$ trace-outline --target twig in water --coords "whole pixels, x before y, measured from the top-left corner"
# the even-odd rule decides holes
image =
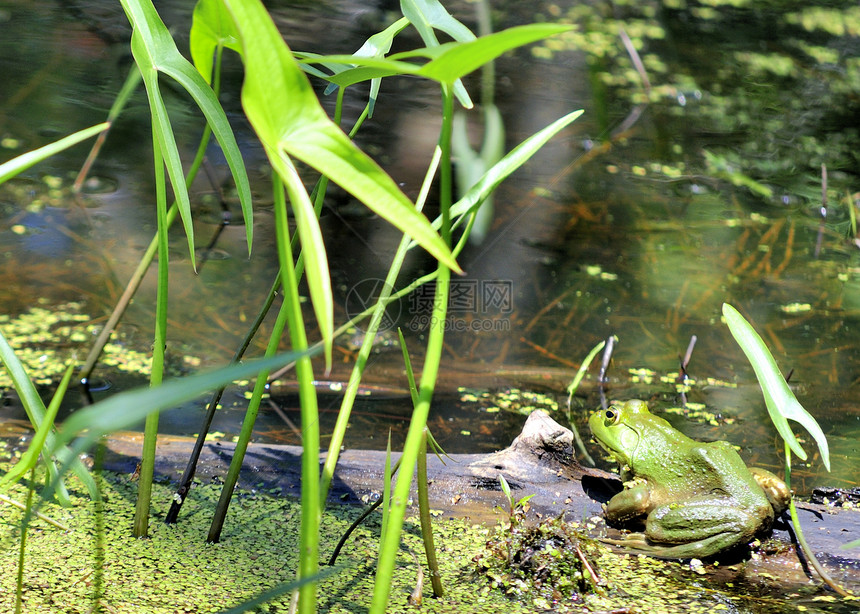
[[[816,243],[814,251],[814,256],[817,260],[820,254],[826,218],[827,216],[827,172],[826,165],[822,163],[821,168],[822,203],[820,210],[821,218],[817,235]]]
[[[618,339],[615,335],[611,335],[606,341],[601,366],[599,373],[598,380],[599,389],[600,393],[601,407],[605,410],[608,406],[605,394],[606,383],[609,381],[606,374],[611,360],[615,345]]]

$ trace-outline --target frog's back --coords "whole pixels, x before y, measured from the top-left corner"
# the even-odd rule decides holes
[[[711,487],[713,492],[718,489],[733,497],[751,508],[766,508],[770,507],[767,497],[736,450],[726,441],[717,441],[708,443],[699,443],[691,452],[701,459],[701,465],[705,470],[710,472],[712,480]]]
[[[737,504],[753,513],[766,514],[770,506],[766,496],[735,449],[726,441],[705,443],[685,438],[689,444],[684,455],[667,455],[657,469],[653,467],[649,475],[643,475],[652,485],[652,506],[675,503],[695,499],[714,499],[731,498]]]

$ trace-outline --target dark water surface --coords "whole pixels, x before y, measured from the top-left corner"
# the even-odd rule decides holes
[[[669,416],[695,438],[732,440],[748,460],[779,468],[782,447],[770,425],[752,370],[719,317],[722,302],[733,303],[759,330],[804,404],[821,422],[830,442],[833,473],[825,474],[807,437],[811,463],[796,465],[796,486],[805,493],[815,484],[857,486],[860,458],[860,250],[852,235],[849,207],[860,187],[858,112],[860,104],[860,17],[855,3],[758,2],[737,8],[669,1],[626,3],[496,3],[496,28],[538,19],[571,21],[578,29],[541,47],[509,55],[498,61],[495,97],[503,115],[509,148],[558,117],[580,107],[586,113],[502,187],[495,197],[496,216],[485,242],[464,251],[447,350],[431,428],[448,452],[490,450],[506,445],[524,420],[518,412],[490,410],[499,399],[465,400],[458,385],[493,393],[517,387],[545,394],[563,407],[565,385],[592,346],[613,334],[620,338],[610,371],[610,398],[645,397],[659,409],[682,404],[672,375],[693,334],[699,339],[687,371],[697,381],[686,400],[712,414],[707,418]],[[49,310],[72,301],[96,324],[103,322],[155,231],[148,107],[140,91],[112,131],[83,196],[74,197],[68,188],[89,147],[79,146],[0,187],[0,312],[12,319],[38,305]],[[0,2],[0,162],[103,119],[129,68],[128,28],[118,2]],[[240,112],[238,60],[228,60],[223,102],[234,124],[257,197],[253,255],[248,259],[240,213],[229,196],[228,173],[213,147],[209,177],[201,172],[192,193],[198,239],[204,246],[223,218],[216,190],[224,187],[232,219],[198,276],[192,273],[181,229],[173,234],[169,348],[175,371],[226,363],[270,286],[277,267],[264,158]],[[383,84],[377,111],[357,140],[415,197],[440,124],[436,92],[431,85],[397,78]],[[342,323],[384,274],[399,236],[335,189],[322,215],[337,300],[336,320]],[[273,3],[274,15],[293,49],[349,53],[393,18],[383,6],[335,1],[307,6]],[[347,446],[383,448],[390,428],[402,439],[411,409],[402,381],[398,350],[382,342],[367,373],[374,387],[356,408]],[[145,353],[151,345],[155,276],[148,277],[120,330],[122,345]],[[186,98],[165,79],[163,88],[181,144],[190,160],[202,125]],[[336,382],[345,381],[355,350],[350,337],[339,345],[335,369],[320,389],[325,434],[339,406]],[[392,314],[417,354],[426,324],[426,293],[416,293]],[[259,438],[295,444],[299,436],[274,408],[260,416]],[[245,396],[238,390],[229,393],[215,428],[229,436],[237,431]],[[202,409],[197,405],[165,414],[165,432],[195,433]],[[189,22],[187,2],[157,4],[181,43]],[[572,416],[579,425],[598,404],[592,376],[574,403]],[[617,34],[621,25],[639,51],[651,85],[647,90]],[[287,383],[272,392],[280,411],[298,425],[297,403]],[[99,374],[115,391],[146,380],[105,367]],[[404,268],[403,281],[432,269],[432,262],[414,252]],[[85,354],[88,331],[81,340],[50,341],[51,351]],[[346,122],[359,114],[365,91],[347,97]],[[21,415],[8,391],[0,415],[11,421]],[[471,5],[454,4],[451,9],[469,25],[475,23]],[[821,166],[827,165],[827,207],[822,213]],[[480,135],[480,116],[473,113],[473,134]],[[477,78],[466,82],[477,93]]]

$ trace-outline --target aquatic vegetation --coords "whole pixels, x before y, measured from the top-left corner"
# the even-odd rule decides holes
[[[157,234],[85,366],[85,377],[154,257],[158,260],[154,337],[149,389],[116,395],[73,414],[56,438],[48,438],[43,453],[47,459],[68,444],[76,454],[95,444],[99,437],[144,418],[146,422],[134,521],[134,536],[148,535],[160,411],[207,389],[256,372],[257,377],[237,445],[209,531],[208,542],[219,543],[242,461],[271,369],[289,360],[299,380],[303,448],[298,569],[299,612],[316,612],[320,524],[322,510],[354,396],[381,317],[388,302],[426,281],[436,280],[432,318],[445,322],[450,274],[460,270],[455,258],[467,238],[478,210],[495,188],[548,140],[580,115],[573,111],[526,140],[505,156],[497,155],[457,203],[453,196],[451,135],[455,99],[468,109],[472,104],[461,78],[507,51],[565,31],[569,27],[547,24],[516,27],[478,38],[433,0],[403,2],[404,18],[372,41],[387,50],[386,37],[393,37],[408,23],[416,28],[427,47],[386,57],[385,52],[326,57],[292,54],[261,2],[201,0],[195,9],[191,35],[193,65],[180,54],[170,33],[148,0],[123,0],[122,5],[133,28],[131,51],[145,87],[151,116]],[[176,216],[183,221],[192,267],[195,263],[195,239],[187,187],[198,170],[211,133],[222,148],[239,196],[249,250],[252,242],[252,206],[246,171],[233,134],[217,96],[223,50],[238,52],[244,64],[243,109],[272,167],[275,223],[280,271],[257,321],[263,318],[278,291],[284,297],[268,339],[265,359],[165,383],[170,260],[168,230]],[[320,432],[309,331],[320,336],[316,345],[329,368],[335,334],[332,289],[318,218],[329,179],[405,233],[389,273],[392,289],[407,251],[419,244],[439,262],[437,270],[395,293],[382,295],[375,306],[361,317],[373,314],[332,440],[321,480],[319,473]],[[440,88],[443,112],[439,144],[417,204],[410,201],[395,183],[339,126],[340,107],[331,120],[319,102],[303,69],[337,87],[339,105],[347,86],[394,75],[411,75],[435,81]],[[382,533],[371,611],[385,611],[401,539],[413,469],[424,450],[425,427],[442,353],[444,326],[429,327],[423,369],[398,476],[386,514],[386,530]],[[170,78],[191,95],[207,123],[196,157],[185,177],[160,80]],[[438,174],[440,217],[432,224],[421,212],[431,184]],[[294,159],[315,169],[323,176],[309,193]],[[299,291],[300,280],[307,285],[315,325],[307,325]],[[26,371],[10,353],[5,361],[16,368],[15,389],[25,390]],[[113,120],[134,84],[128,79],[109,116]],[[276,354],[285,328],[289,328],[291,355]],[[172,499],[177,512],[189,490],[185,483]],[[53,476],[36,509],[61,485]],[[456,43],[439,44],[434,29],[452,35]],[[467,228],[457,245],[452,239],[452,228],[462,224]],[[22,522],[22,552],[30,513]],[[168,181],[177,201],[168,207]],[[239,363],[247,346],[247,339],[233,361]],[[187,481],[192,478],[196,459],[190,460]],[[101,583],[92,596],[97,604],[101,598]],[[73,461],[67,460],[59,468],[60,477]],[[200,443],[205,440],[208,423],[200,430]],[[22,586],[16,592],[20,604]]]
[[[723,304],[723,315],[732,334],[747,356],[754,368],[763,393],[771,420],[784,441],[786,458],[785,463],[785,481],[790,493],[791,461],[792,452],[805,461],[807,456],[788,424],[788,419],[799,422],[816,441],[822,462],[829,472],[830,468],[829,448],[827,439],[814,417],[799,403],[780,372],[775,360],[757,332],[735,308],[728,304]],[[820,564],[805,539],[798,517],[793,496],[789,501],[789,509],[798,540],[805,555],[824,582],[842,596],[848,596],[847,592],[833,580]]]
[[[65,369],[65,362],[76,354],[81,355],[87,351],[96,336],[102,329],[101,325],[92,323],[92,317],[84,311],[84,304],[75,301],[56,305],[40,300],[41,305],[32,307],[25,312],[13,317],[0,313],[0,332],[13,348],[35,384],[45,387],[53,386]],[[121,334],[115,333],[114,339],[105,345],[101,362],[103,366],[122,372],[143,377],[149,376],[151,367],[151,356],[126,341]],[[182,356],[182,364],[171,366],[170,373],[177,375],[200,360],[192,356]],[[0,371],[0,388],[13,388],[13,383],[5,369]]]

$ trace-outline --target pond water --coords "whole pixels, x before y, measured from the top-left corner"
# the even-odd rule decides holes
[[[483,243],[469,247],[459,260],[467,274],[454,282],[461,301],[455,305],[431,428],[447,452],[484,451],[506,446],[522,424],[521,405],[560,406],[559,422],[567,421],[565,387],[592,346],[612,335],[618,336],[607,393],[610,398],[646,397],[658,411],[683,405],[674,380],[691,336],[698,338],[687,371],[697,381],[686,395],[687,408],[668,417],[691,436],[739,444],[746,459],[771,468],[781,467],[781,451],[750,366],[719,317],[722,302],[732,303],[758,328],[806,408],[821,422],[830,442],[833,472],[824,473],[810,438],[803,439],[811,462],[795,465],[795,486],[802,494],[818,484],[856,486],[860,453],[860,254],[850,213],[860,189],[858,115],[860,96],[860,13],[855,2],[665,2],[494,2],[495,29],[538,20],[573,22],[577,28],[545,44],[504,56],[496,65],[495,97],[504,121],[507,148],[575,108],[586,113],[497,191],[494,220]],[[51,323],[33,360],[85,354],[94,331],[106,318],[155,231],[149,122],[145,96],[139,91],[113,129],[81,195],[69,190],[89,146],[78,146],[0,187],[0,311],[11,323],[47,321],[46,313],[67,313]],[[129,69],[128,25],[114,1],[0,2],[0,161],[103,120]],[[217,232],[224,215],[218,191],[231,218],[198,274],[192,273],[181,229],[173,234],[168,351],[176,373],[225,363],[256,313],[276,272],[271,206],[263,156],[239,108],[240,66],[230,58],[222,101],[235,127],[257,197],[253,253],[249,259],[239,212],[229,195],[228,174],[213,147],[208,170],[193,185],[196,232],[202,246]],[[438,96],[431,85],[396,78],[384,83],[375,115],[357,139],[414,198],[439,130]],[[399,235],[335,190],[322,213],[337,301],[335,320],[343,323],[384,274]],[[333,0],[323,3],[268,3],[289,44],[296,50],[348,53],[393,19],[388,6]],[[389,427],[402,440],[411,405],[404,390],[399,351],[384,338],[367,371],[368,395],[360,399],[346,443],[352,447],[384,448]],[[144,360],[152,338],[154,279],[150,274],[121,326],[116,346]],[[297,444],[298,403],[284,380],[258,423],[258,439]],[[338,383],[345,381],[355,352],[353,335],[339,343],[334,371],[320,385],[325,434],[339,407]],[[174,125],[189,162],[202,126],[188,101],[165,80],[164,89]],[[419,291],[396,307],[391,321],[403,327],[419,362],[427,293]],[[147,381],[125,357],[95,372],[108,393]],[[166,413],[161,428],[176,434],[196,433],[203,407],[197,404]],[[228,393],[214,428],[228,436],[237,432],[245,397],[239,388]],[[569,415],[579,426],[598,405],[593,367]],[[159,9],[181,44],[189,23],[187,3],[160,2]],[[404,266],[404,281],[431,269],[433,263],[416,252]],[[0,418],[18,426],[23,414],[7,390]],[[359,114],[366,91],[348,95],[345,121]],[[471,27],[475,22],[473,4],[453,3],[450,9]],[[638,71],[618,33],[622,26],[643,63]],[[469,130],[480,137],[480,115],[473,113]],[[509,401],[511,388],[528,391],[525,400]],[[822,166],[826,167],[826,203],[822,202]],[[404,49],[419,44],[413,35],[405,35]]]

